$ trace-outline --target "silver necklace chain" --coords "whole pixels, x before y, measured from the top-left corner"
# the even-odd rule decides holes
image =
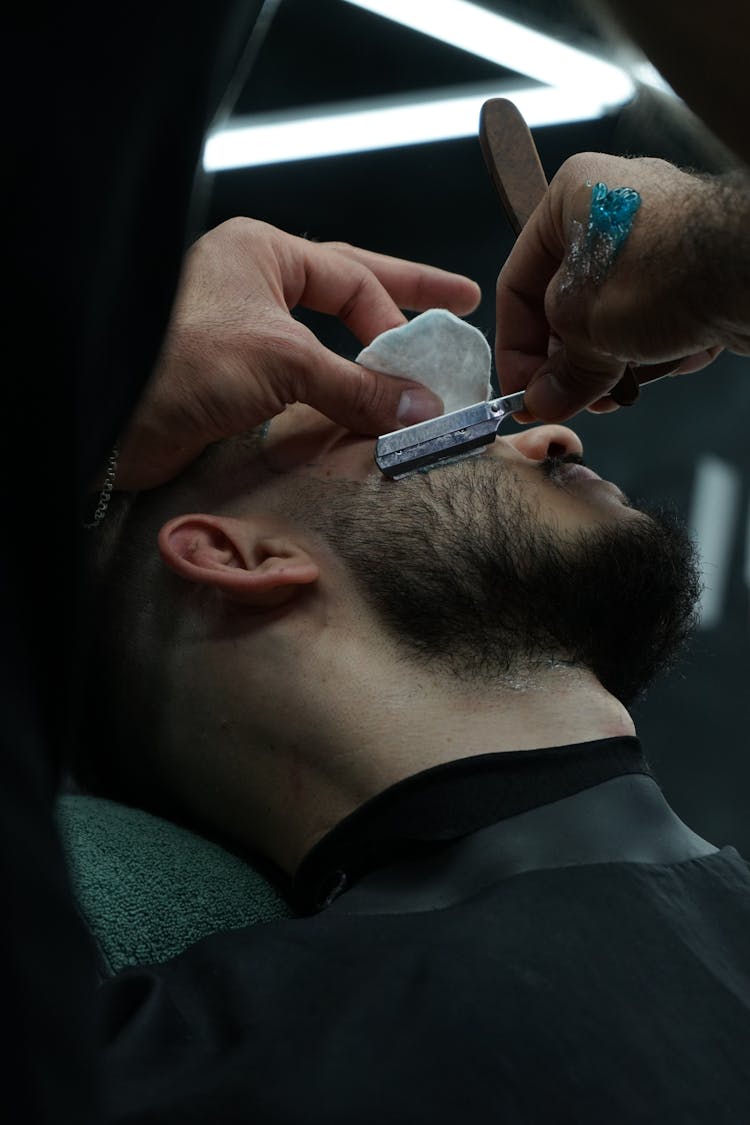
[[[89,530],[95,529],[102,523],[107,511],[114,485],[119,455],[119,446],[115,444],[108,460],[103,483],[98,499],[92,522],[83,524],[84,529]]]

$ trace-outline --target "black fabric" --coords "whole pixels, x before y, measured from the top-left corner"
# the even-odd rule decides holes
[[[262,0],[133,0],[120,8],[76,0],[62,5],[10,4],[4,27],[4,170],[2,189],[5,334],[0,487],[5,546],[0,558],[3,640],[0,679],[0,876],[4,892],[0,961],[4,967],[2,1077],[5,1121],[85,1123],[99,1120],[94,1053],[94,961],[85,931],[77,919],[53,818],[53,801],[76,720],[75,658],[84,603],[80,584],[80,523],[90,484],[152,370],[165,330],[183,253],[203,222],[196,195],[197,171],[205,133],[219,109],[229,82],[244,56]]]
[[[528,753],[527,793],[509,798],[526,809],[449,842],[427,795],[454,771],[465,788],[455,802],[442,798],[450,831],[488,813],[490,797],[472,817],[471,802],[485,786],[494,789],[499,809],[503,806],[503,764],[516,780],[522,755],[481,755],[470,794],[470,760],[426,771],[359,810],[360,845],[370,825],[375,836],[400,835],[413,814],[412,837],[432,835],[432,854],[374,863],[319,913],[209,937],[167,965],[128,971],[106,985],[105,1078],[111,1123],[271,1122],[286,1125],[495,1123],[531,1125],[741,1125],[750,1103],[750,868],[731,846],[717,851],[679,822],[646,770],[635,769],[641,752],[634,740],[604,740],[598,752],[621,758],[619,770],[591,784],[584,765],[587,746]],[[548,803],[532,806],[536,777]],[[321,850],[335,857],[335,829]],[[349,860],[357,852],[350,831]]]
[[[430,847],[425,842],[453,839],[533,807],[549,803],[610,778],[628,773],[653,774],[639,740],[633,736],[598,740],[566,746],[525,751],[481,754],[442,764],[412,775],[361,805],[318,842],[301,863],[292,886],[292,901],[301,912],[311,912],[321,908],[368,870],[401,857],[420,855]]]
[[[407,913],[442,908],[462,902],[490,885],[529,871],[605,863],[672,864],[718,852],[717,848],[694,833],[672,812],[655,780],[635,773],[613,778],[569,796],[505,819],[452,842],[440,844],[428,854],[389,864],[370,873],[345,895],[338,895],[329,909],[346,913]]]

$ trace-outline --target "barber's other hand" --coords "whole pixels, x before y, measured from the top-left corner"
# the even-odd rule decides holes
[[[568,159],[553,179],[544,198],[527,223],[498,277],[496,363],[503,394],[527,388],[527,410],[518,420],[563,421],[588,406],[597,413],[616,408],[608,393],[620,380],[627,364],[635,365],[636,380],[643,383],[659,374],[687,373],[706,367],[724,347],[746,354],[750,351],[748,312],[749,264],[745,256],[750,192],[730,179],[692,176],[659,159],[629,159],[587,152]],[[631,229],[609,273],[597,287],[589,280],[568,287],[562,283],[569,274],[567,259],[574,223],[588,223],[592,183],[605,182],[608,188],[630,187],[643,197]]]
[[[440,414],[442,401],[428,393],[428,401],[415,409],[426,389],[419,384],[374,373],[333,353],[290,314],[296,305],[339,317],[363,345],[406,320],[401,308],[418,311],[442,306],[460,315],[474,310],[481,296],[478,286],[467,278],[432,267],[377,254],[340,243],[315,243],[251,219],[235,217],[207,233],[189,250],[160,362],[121,440],[116,487],[127,491],[153,487],[172,478],[213,441],[251,429],[296,401],[307,403],[354,432],[376,435]],[[398,417],[403,392],[412,393],[412,413]]]

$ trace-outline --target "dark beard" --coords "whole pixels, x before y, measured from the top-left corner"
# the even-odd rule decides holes
[[[604,687],[627,707],[640,697],[655,677],[672,667],[694,625],[701,586],[695,551],[683,523],[668,509],[639,506],[640,517],[615,519],[574,532],[557,533],[539,520],[535,503],[524,499],[524,484],[505,461],[479,456],[394,483],[374,477],[362,483],[306,481],[298,494],[304,501],[304,519],[322,533],[350,568],[361,593],[404,655],[469,684],[495,687],[561,661],[589,668]],[[559,461],[548,458],[539,471],[553,481]]]

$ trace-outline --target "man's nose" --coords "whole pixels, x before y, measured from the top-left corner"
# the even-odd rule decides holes
[[[503,435],[512,446],[529,459],[542,461],[549,456],[561,457],[570,454],[583,455],[583,445],[577,434],[568,427],[557,424],[545,424],[525,429],[521,433]]]

